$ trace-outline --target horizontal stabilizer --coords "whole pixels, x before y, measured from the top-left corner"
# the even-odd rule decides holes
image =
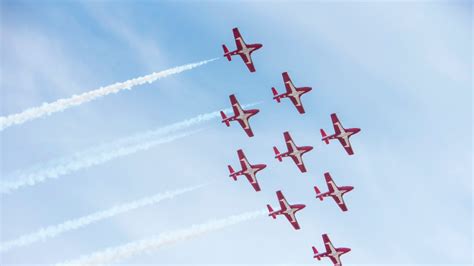
[[[224,52],[224,56],[226,57],[228,61],[229,61],[233,60],[231,58],[231,54],[230,56],[229,51],[227,47],[225,46],[227,45],[222,45]]]
[[[326,132],[322,129],[320,129],[321,134],[322,136],[322,140],[327,144],[329,144],[329,138],[328,140]]]
[[[279,103],[281,99],[280,98],[279,96],[278,98],[278,93],[276,89],[273,87],[272,88],[272,92],[274,96],[274,99]]]
[[[316,186],[314,186],[314,189],[316,193],[316,197],[320,199],[322,201],[323,201],[323,197],[320,195],[321,193],[318,187]]]
[[[232,177],[236,182],[237,178],[235,174],[235,172],[231,165],[228,165],[228,167],[230,174],[229,176]]]
[[[282,159],[282,158],[278,149],[276,149],[278,148],[274,146],[273,149],[275,153],[276,157],[275,155],[276,160],[277,158],[281,163]]]
[[[317,249],[315,249],[317,248],[313,246],[312,249],[314,254],[314,258],[318,259],[319,261],[321,259],[320,256],[318,256],[319,253]]]
[[[231,126],[230,125],[230,123],[228,119],[227,118],[227,117],[223,111],[220,111],[221,116],[222,118],[222,122],[226,124],[227,127]]]
[[[275,216],[273,208],[269,205],[267,203],[267,207],[269,212],[269,216],[270,216],[274,219],[276,219],[276,214]]]

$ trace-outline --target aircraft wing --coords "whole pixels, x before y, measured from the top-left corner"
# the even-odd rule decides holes
[[[253,137],[254,135],[252,130],[248,122],[248,120],[238,119],[238,121],[241,126],[249,137]]]
[[[242,149],[240,149],[237,151],[238,155],[242,170],[244,171],[247,170],[247,166],[248,162],[246,157]]]
[[[343,198],[342,196],[339,200],[339,198],[335,196],[332,196],[335,201],[342,211],[346,211],[348,210]]]
[[[297,220],[296,221],[296,217],[293,221],[293,219],[294,218],[289,215],[285,213],[285,217],[289,220],[290,224],[292,225],[295,230],[299,230],[300,228],[300,226]]]
[[[328,188],[329,192],[331,193],[335,191],[335,190],[334,186],[336,185],[333,180],[330,174],[326,172],[325,175],[324,173],[325,178]]]
[[[229,96],[230,100],[234,113],[235,116],[239,116],[241,113],[242,108],[241,108],[240,104],[234,94],[233,94]]]
[[[289,143],[294,143],[288,131],[286,131],[285,133],[284,131],[284,136],[285,142],[287,146],[288,152],[291,153],[294,151],[293,146]]]
[[[338,139],[343,147],[349,155],[353,155],[354,153],[350,142],[348,138],[346,142],[346,140],[342,138],[338,138]]]
[[[281,191],[280,190],[276,192],[277,196],[280,206],[282,212],[285,212],[288,208],[289,205]]]
[[[233,31],[233,33],[237,49],[237,50],[241,50],[243,47],[242,43],[244,42],[242,37],[238,29],[239,28],[234,28]]]
[[[253,61],[250,54],[247,56],[246,54],[240,53],[239,54],[244,62],[248,68],[250,72],[255,72],[255,68],[253,62]]]
[[[323,234],[322,236],[325,247],[327,253],[331,253],[331,247],[333,247],[331,242],[327,234]]]
[[[338,257],[328,256],[334,265],[339,266],[341,266],[342,265],[340,259]]]
[[[336,114],[334,112],[332,115],[331,113],[331,118],[335,132],[336,135],[339,135],[342,131],[342,125],[339,120]]]
[[[301,172],[305,172],[307,171],[301,157],[301,161],[295,156],[291,156],[291,157],[297,166],[300,170]]]
[[[298,112],[301,114],[305,113],[304,107],[303,106],[301,103],[301,101],[297,99],[293,96],[289,96],[290,99],[295,106]],[[300,97],[299,95],[298,97]]]
[[[291,93],[292,91],[292,87],[290,86],[293,86],[294,88],[294,86],[287,72],[283,72],[282,75],[286,90],[287,93]]]
[[[252,186],[257,192],[261,190],[257,180],[253,178],[253,177],[248,174],[244,174],[248,180],[249,182]]]
[[[277,197],[282,211],[285,211],[287,209],[287,205],[288,205],[285,198],[280,190],[276,192]]]

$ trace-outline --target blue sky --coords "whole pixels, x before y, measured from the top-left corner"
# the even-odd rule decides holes
[[[221,43],[234,48],[231,29],[238,26],[247,43],[259,42],[265,46],[253,56],[257,72],[250,74],[240,60],[227,61],[222,59],[196,69],[11,128],[1,131],[1,179],[15,171],[128,135],[152,129],[204,113],[228,107],[228,95],[234,92],[242,103],[262,101],[260,113],[251,120],[256,137],[250,139],[235,125],[228,129],[217,120],[204,124],[205,130],[193,136],[119,159],[1,197],[1,241],[7,241],[40,228],[163,191],[218,180],[205,188],[155,206],[144,208],[38,243],[1,254],[1,265],[54,263],[163,232],[243,212],[261,209],[268,203],[276,205],[275,191],[281,188],[290,202],[307,204],[298,217],[303,230],[295,231],[284,220],[265,217],[129,259],[128,264],[200,264],[221,263],[258,264],[321,264],[312,260],[311,245],[322,247],[320,234],[328,233],[335,244],[353,248],[342,260],[348,264],[468,264],[472,261],[472,8],[470,2],[339,2],[335,3],[281,2],[138,2],[71,2],[1,1],[1,116],[9,115],[40,104],[171,67],[221,56]],[[282,132],[290,130],[296,143],[316,147],[304,157],[309,172],[302,175],[290,161],[279,163],[273,158],[272,145],[283,146]],[[349,158],[337,142],[327,146],[320,141],[319,128],[331,129],[329,114],[337,113],[345,127],[361,127],[362,132],[352,138],[355,154]],[[243,148],[251,162],[269,165],[258,177],[263,191],[256,194],[244,179],[234,182],[227,176],[227,164],[237,165],[237,148]],[[277,105],[271,98],[271,86],[283,89],[281,74],[288,70],[296,86],[312,86],[314,91],[302,97],[307,113],[301,116],[287,101]],[[351,185],[356,188],[345,197],[350,211],[342,213],[332,201],[319,202],[314,198],[313,185],[325,188],[323,176],[329,170],[338,185]]]

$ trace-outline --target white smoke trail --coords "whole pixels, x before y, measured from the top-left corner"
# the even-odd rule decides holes
[[[0,244],[0,252],[4,252],[16,247],[20,247],[28,245],[38,241],[43,241],[49,238],[53,238],[63,233],[80,228],[99,221],[142,207],[155,204],[167,199],[171,199],[179,195],[201,188],[206,185],[199,185],[197,186],[161,193],[124,204],[118,205],[106,210],[97,212],[75,219],[69,220],[63,223],[39,229],[35,232],[21,236],[13,240],[1,243]]]
[[[25,186],[32,186],[49,179],[53,179],[84,169],[107,162],[116,158],[131,154],[138,151],[147,149],[162,143],[169,142],[185,136],[180,135],[163,139],[155,139],[168,134],[220,117],[220,111],[216,111],[208,113],[201,114],[192,118],[156,129],[144,132],[120,139],[78,152],[69,156],[52,160],[46,163],[39,164],[28,169],[19,171],[8,175],[7,179],[16,181],[0,181],[0,194],[8,193]],[[244,108],[260,104],[260,102],[248,104],[243,106]],[[233,109],[229,108],[222,111],[228,113]]]
[[[45,181],[48,179],[54,179],[75,171],[104,163],[114,159],[120,157],[135,153],[139,151],[147,150],[160,144],[171,142],[176,140],[199,132],[202,129],[199,129],[178,134],[157,139],[143,140],[139,141],[139,143],[110,147],[111,149],[100,150],[100,148],[94,151],[87,151],[84,153],[79,153],[58,163],[35,172],[24,175],[16,181],[2,181],[0,184],[0,194],[9,193],[25,186],[32,186]]]
[[[72,97],[60,99],[54,102],[48,103],[44,103],[40,106],[27,109],[19,113],[6,116],[0,117],[0,131],[15,124],[19,124],[57,112],[94,100],[98,98],[124,90],[133,88],[133,87],[147,83],[151,83],[162,78],[189,70],[203,65],[218,59],[218,58],[212,59],[180,66],[169,69],[133,79],[128,80],[124,82],[117,83],[78,95],[73,95]]]
[[[257,218],[266,214],[267,210],[261,210],[259,211],[249,212],[217,220],[213,220],[203,224],[194,225],[188,228],[174,231],[166,232],[153,237],[110,248],[104,250],[80,257],[79,259],[65,262],[57,264],[57,266],[70,265],[104,265],[117,262],[141,253],[161,248],[163,246],[173,244],[180,241],[184,241],[190,239],[246,221]]]

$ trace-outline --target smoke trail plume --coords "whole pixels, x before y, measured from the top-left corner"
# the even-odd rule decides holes
[[[266,214],[267,210],[261,210],[259,211],[249,212],[217,220],[213,220],[203,224],[194,225],[188,228],[174,231],[166,232],[153,237],[110,248],[84,256],[76,260],[57,264],[58,265],[104,265],[121,261],[127,258],[149,251],[158,249],[164,246],[173,244],[180,241],[184,241],[190,239],[240,223],[257,218]]]
[[[19,113],[6,116],[0,117],[0,131],[4,130],[4,129],[16,124],[21,124],[31,120],[39,118],[53,113],[62,111],[71,107],[79,105],[99,98],[111,94],[124,90],[133,88],[133,87],[147,83],[151,83],[162,78],[189,70],[203,65],[218,59],[218,58],[212,59],[180,66],[154,73],[144,76],[128,80],[124,82],[114,84],[94,90],[78,95],[73,95],[72,97],[60,99],[54,102],[48,103],[44,103],[40,106],[27,109]]]
[[[2,194],[11,192],[25,186],[32,186],[50,179],[55,179],[67,174],[78,170],[105,163],[116,158],[135,153],[139,151],[147,150],[157,145],[174,141],[201,131],[200,129],[156,139],[152,138],[138,140],[138,143],[116,143],[116,146],[103,145],[100,147],[75,154],[69,158],[62,159],[58,161],[54,162],[50,165],[32,172],[21,175],[19,179],[15,181],[2,181],[0,184],[0,193]]]
[[[4,252],[16,247],[20,247],[28,245],[38,241],[43,241],[49,238],[53,238],[63,233],[80,228],[99,221],[142,207],[155,204],[167,199],[171,199],[177,196],[203,187],[204,185],[197,186],[161,193],[124,204],[118,205],[106,210],[97,212],[75,219],[69,220],[63,223],[39,229],[35,232],[21,236],[16,239],[6,242],[0,243],[0,252]]]
[[[186,133],[166,138],[158,139],[162,136],[220,117],[219,111],[216,111],[208,113],[202,114],[189,119],[152,130],[140,133],[87,149],[68,156],[33,166],[28,169],[18,171],[8,175],[6,179],[15,181],[0,181],[0,194],[8,193],[25,186],[32,186],[49,179],[53,179],[84,169],[107,162],[116,158],[128,155],[139,151],[148,149],[162,143],[170,142],[182,137],[190,135]],[[260,104],[261,102],[244,105],[244,108]],[[227,114],[233,109],[229,108],[223,111]]]

